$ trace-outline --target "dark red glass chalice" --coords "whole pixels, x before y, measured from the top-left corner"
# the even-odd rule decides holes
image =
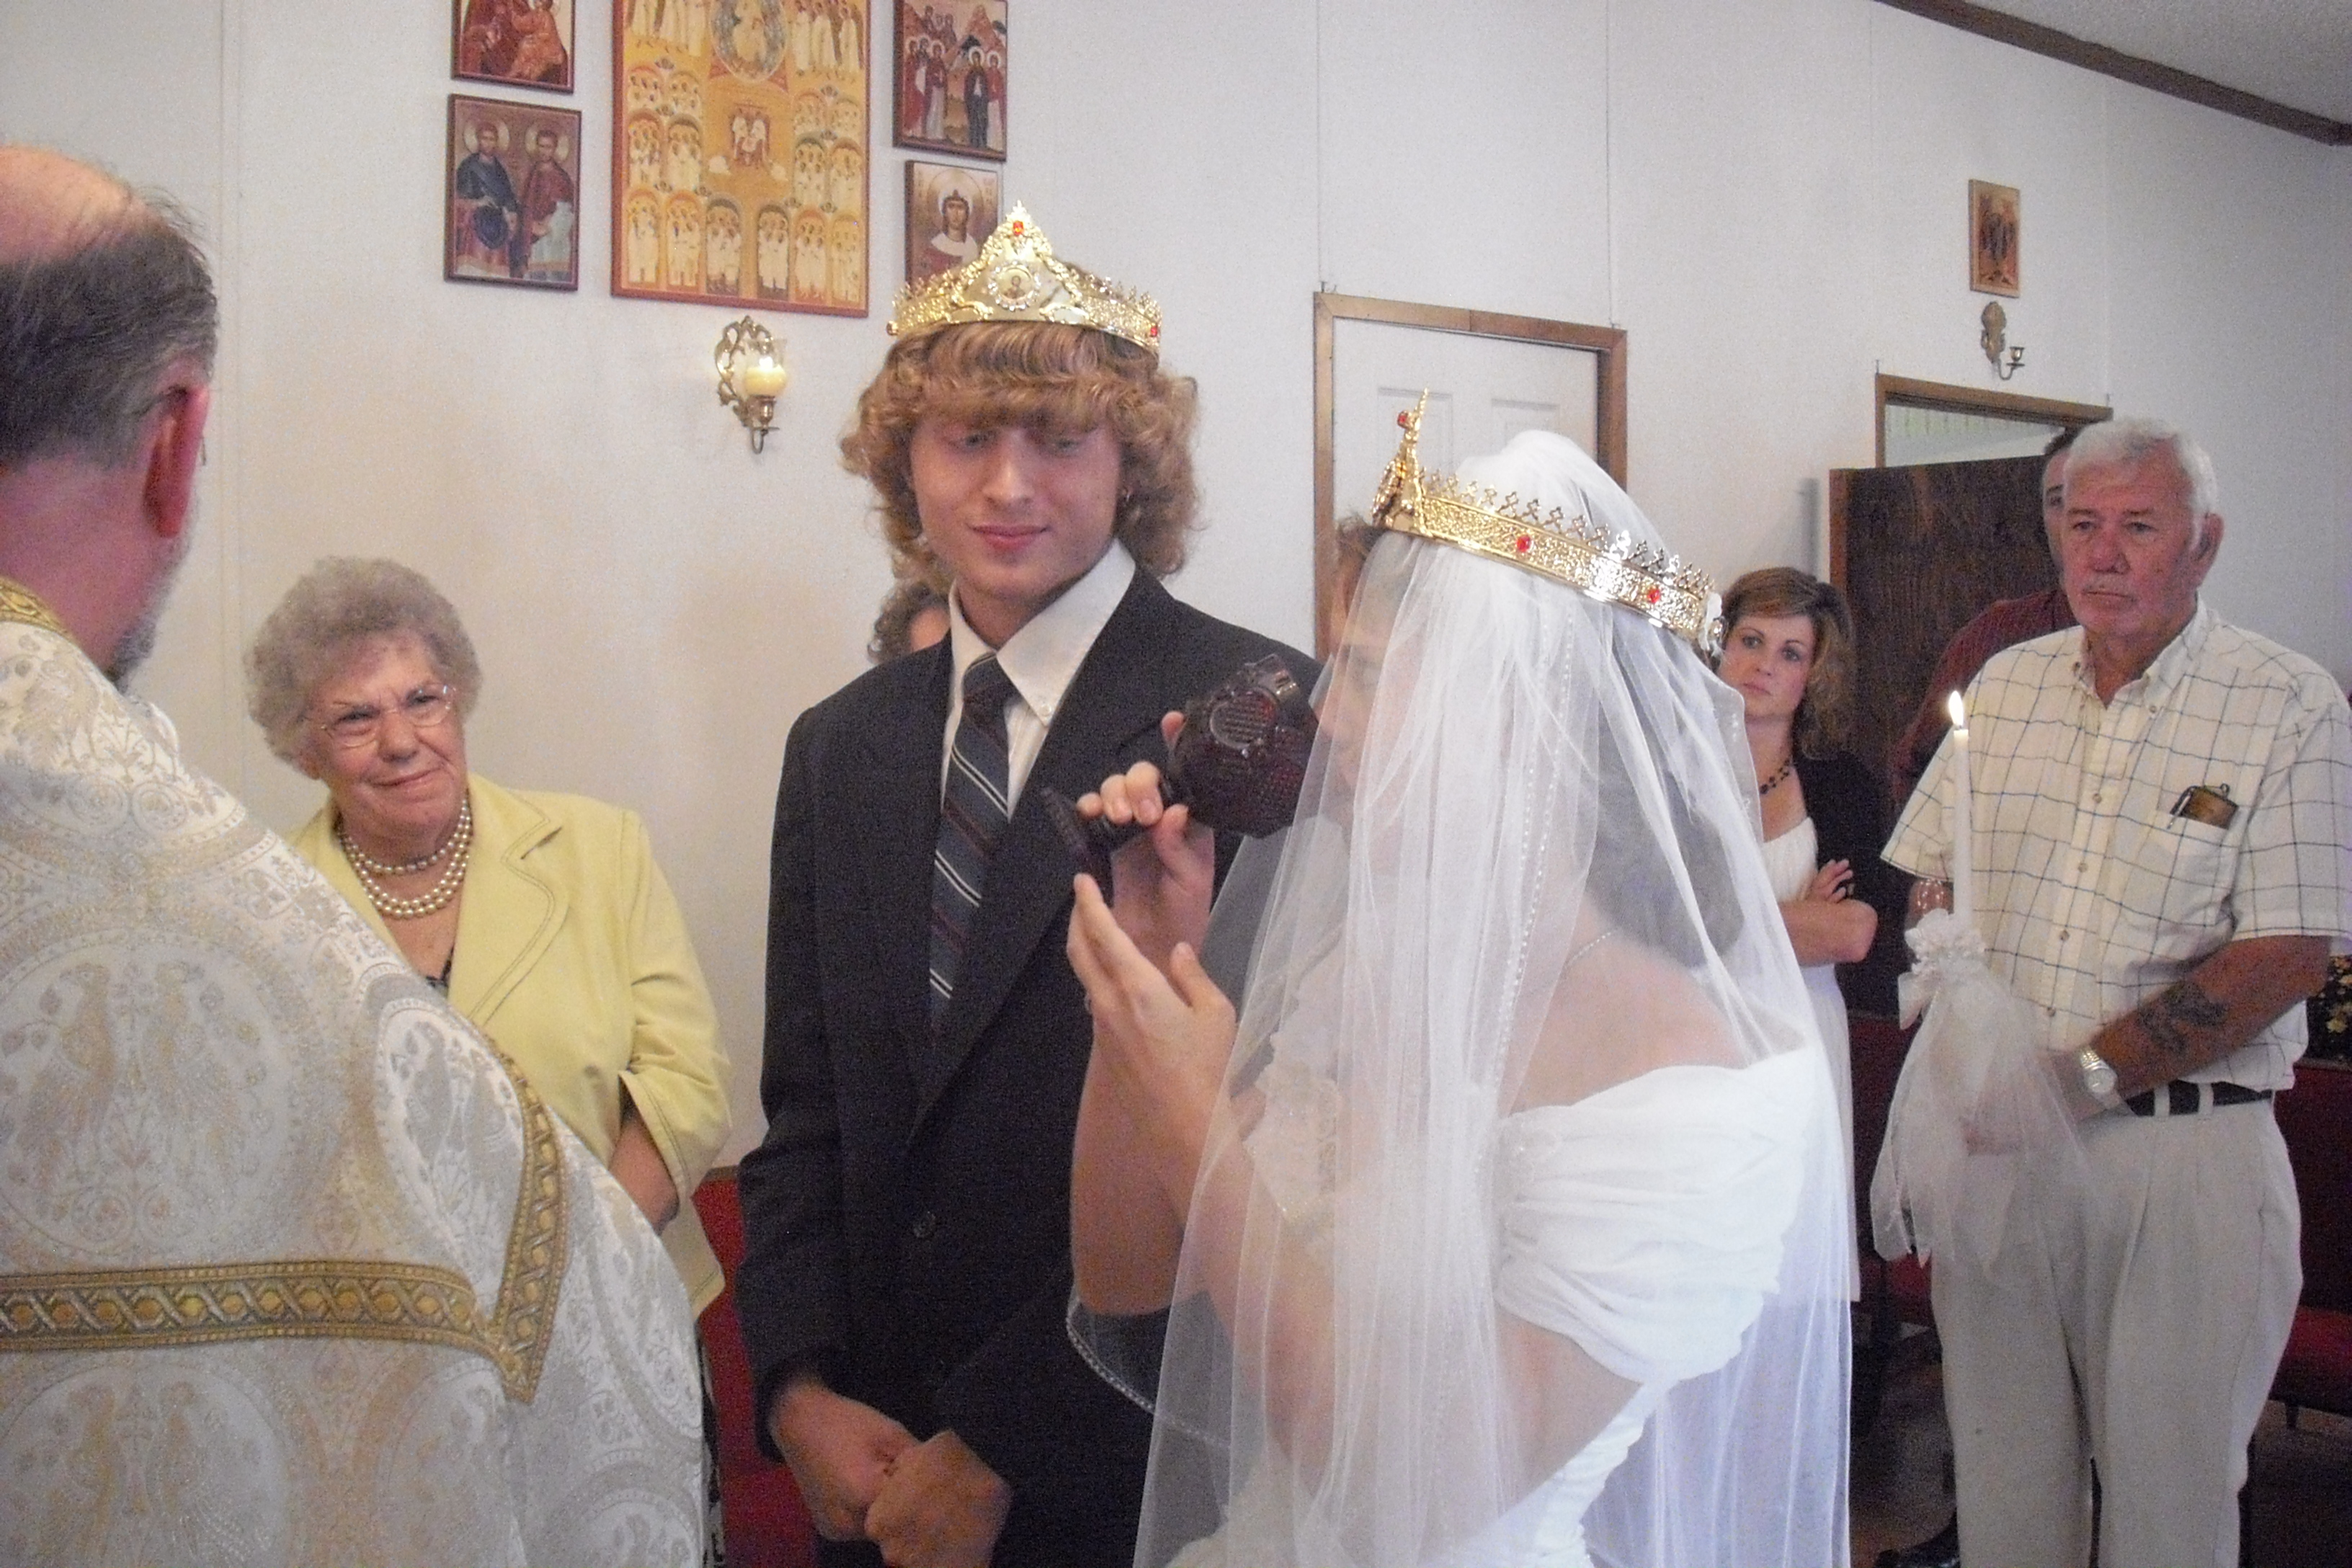
[[[1188,805],[1193,820],[1216,830],[1257,837],[1287,826],[1293,819],[1318,725],[1308,696],[1277,656],[1268,655],[1243,667],[1213,690],[1187,702],[1162,783],[1163,801]],[[1118,826],[1080,816],[1073,803],[1049,787],[1043,799],[1050,819],[1071,855],[1109,891],[1111,853],[1142,831],[1132,824]]]

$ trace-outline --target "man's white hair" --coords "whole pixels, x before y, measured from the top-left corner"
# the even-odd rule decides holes
[[[2187,492],[2191,521],[2191,549],[2202,549],[2208,518],[2220,512],[2218,484],[2210,458],[2200,445],[2176,426],[2150,417],[2126,416],[2096,423],[2084,427],[2069,450],[2066,480],[2070,494],[2078,476],[2091,469],[2131,467],[2151,459],[2165,461],[2180,476]]]

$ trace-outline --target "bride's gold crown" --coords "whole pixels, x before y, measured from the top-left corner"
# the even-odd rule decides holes
[[[1016,203],[971,260],[919,284],[911,283],[899,289],[887,331],[893,337],[911,339],[953,325],[983,321],[1034,321],[1089,327],[1112,334],[1157,354],[1160,346],[1160,312],[1155,300],[1056,258],[1048,239],[1022,205]]]
[[[1442,542],[1552,578],[1593,598],[1624,606],[1690,642],[1704,656],[1712,657],[1721,641],[1720,603],[1706,574],[1674,555],[1621,532],[1612,537],[1580,513],[1572,516],[1453,477],[1432,475],[1418,462],[1417,441],[1427,393],[1414,408],[1398,416],[1404,436],[1375,493],[1370,516],[1375,526]]]

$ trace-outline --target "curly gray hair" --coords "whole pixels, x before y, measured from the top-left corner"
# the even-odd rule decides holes
[[[483,680],[476,652],[453,606],[420,573],[392,560],[331,557],[322,559],[292,586],[262,624],[247,654],[247,708],[275,755],[298,766],[305,748],[304,721],[314,689],[339,671],[361,640],[380,637],[414,636],[423,647],[439,679],[452,687],[460,719],[471,714]]]

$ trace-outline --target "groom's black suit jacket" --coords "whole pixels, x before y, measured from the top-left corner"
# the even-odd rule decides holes
[[[1087,1368],[1066,1339],[1071,1146],[1092,1028],[1064,948],[1074,867],[1043,812],[1046,786],[1073,798],[1139,758],[1165,761],[1159,720],[1254,658],[1277,651],[1303,682],[1315,667],[1297,652],[1189,608],[1139,571],[1067,689],[992,864],[949,1011],[935,1035],[928,1015],[928,936],[951,658],[946,643],[870,671],[803,715],[790,733],[773,830],[762,1099],[769,1131],[740,1171],[747,1252],[734,1286],[761,1413],[793,1371],[814,1364],[835,1390],[878,1407],[922,1437],[950,1427],[1011,1486],[1013,1500],[994,1560],[1007,1565],[1125,1563],[1132,1553],[1150,1421]],[[874,1562],[870,1548],[826,1547],[827,1562]]]

